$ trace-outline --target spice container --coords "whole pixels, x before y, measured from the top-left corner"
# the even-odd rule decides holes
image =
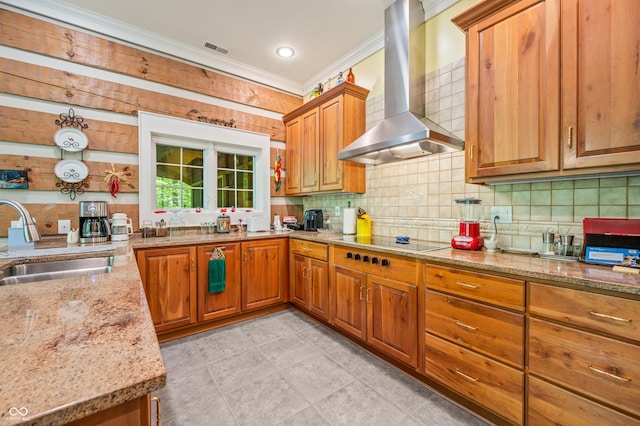
[[[142,234],[143,238],[153,237],[156,235],[156,231],[151,220],[144,220],[142,226]]]
[[[160,220],[162,221],[156,222],[156,236],[159,237],[166,237],[168,233],[167,224],[163,219]]]
[[[217,232],[220,233],[228,233],[230,232],[231,224],[231,220],[229,216],[224,213],[226,212],[222,212],[217,218],[216,222],[217,228]]]

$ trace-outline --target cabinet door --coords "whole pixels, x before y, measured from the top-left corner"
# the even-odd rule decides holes
[[[137,252],[137,260],[141,277],[152,318],[157,332],[164,331],[196,322],[196,249],[192,247],[176,247],[178,248],[143,250]]]
[[[489,177],[535,172],[559,170],[559,136],[560,44],[557,32],[559,21],[559,0],[524,0],[511,6],[470,28],[468,32],[467,108],[466,163],[467,180],[480,183]]]
[[[418,329],[417,286],[369,275],[365,298],[367,303],[367,339],[370,344],[413,367],[417,367],[418,355]]]
[[[302,129],[300,116],[286,123],[286,171],[285,182],[286,194],[289,195],[299,194],[301,191],[301,159]]]
[[[291,274],[290,278],[291,292],[291,302],[303,308],[308,309],[309,307],[309,293],[310,289],[308,276],[309,272],[309,259],[303,256],[296,254],[292,254],[291,259]]]
[[[329,288],[328,263],[326,262],[313,259],[308,259],[309,269],[310,285],[309,310],[313,313],[325,319],[329,320]]]
[[[366,338],[366,312],[365,295],[367,283],[366,280],[366,274],[336,266],[334,269],[334,290],[332,294],[334,298],[332,316],[333,314],[333,324],[359,338],[365,340]]]
[[[322,143],[320,155],[320,191],[337,190],[342,189],[343,178],[342,165],[343,162],[338,160],[338,153],[344,146],[343,97],[338,97],[320,106],[320,139]]]
[[[222,317],[233,314],[240,313],[241,309],[241,277],[240,244],[236,243],[226,243],[228,244],[199,246],[197,250],[198,258],[198,320],[204,321]],[[211,253],[216,247],[225,253],[225,263],[226,277],[225,288],[222,292],[214,293],[209,293],[208,289],[209,277],[208,264]]]
[[[269,239],[260,241],[242,243],[242,259],[243,264],[242,281],[242,310],[247,310],[260,308],[288,301],[288,245],[286,239]]]
[[[562,66],[563,105],[564,161],[565,168],[579,168],[631,164],[640,162],[640,78],[638,66],[638,47],[640,43],[640,3],[636,0],[575,0],[562,2],[562,47],[563,51]]]
[[[300,167],[301,183],[301,193],[317,192],[319,189],[319,121],[318,107],[301,116],[302,139],[301,142],[301,163]]]

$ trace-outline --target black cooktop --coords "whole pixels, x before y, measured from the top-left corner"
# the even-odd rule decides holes
[[[360,237],[348,235],[343,235],[342,241],[356,243],[372,247],[377,246],[387,248],[394,248],[418,252],[431,251],[449,247],[450,246],[442,243],[411,239],[407,241],[403,239],[399,240],[393,237],[371,236],[373,237]]]

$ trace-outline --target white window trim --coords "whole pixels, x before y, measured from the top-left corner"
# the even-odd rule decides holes
[[[255,205],[250,215],[265,215],[270,218],[270,182],[269,178],[270,136],[263,134],[184,119],[166,116],[140,111],[138,115],[139,165],[139,212],[140,226],[144,220],[158,221],[162,219],[168,222],[173,214],[180,211],[187,226],[195,226],[204,221],[214,221],[219,212],[213,199],[205,198],[205,208],[197,214],[191,209],[167,209],[167,213],[156,213],[155,184],[156,163],[154,138],[161,142],[172,139],[191,140],[193,144],[187,142],[180,145],[203,148],[203,143],[213,144],[215,149],[205,149],[205,179],[209,178],[207,170],[216,173],[215,151],[228,152],[250,155],[255,155],[254,172],[255,179],[254,194]],[[249,215],[243,211],[236,214],[237,218],[245,218]],[[232,223],[237,222],[232,214]]]

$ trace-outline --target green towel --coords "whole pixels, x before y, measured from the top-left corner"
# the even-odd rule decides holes
[[[208,289],[209,293],[216,293],[221,292],[225,290],[226,274],[226,263],[224,258],[220,259],[209,260],[208,269],[209,284]]]

